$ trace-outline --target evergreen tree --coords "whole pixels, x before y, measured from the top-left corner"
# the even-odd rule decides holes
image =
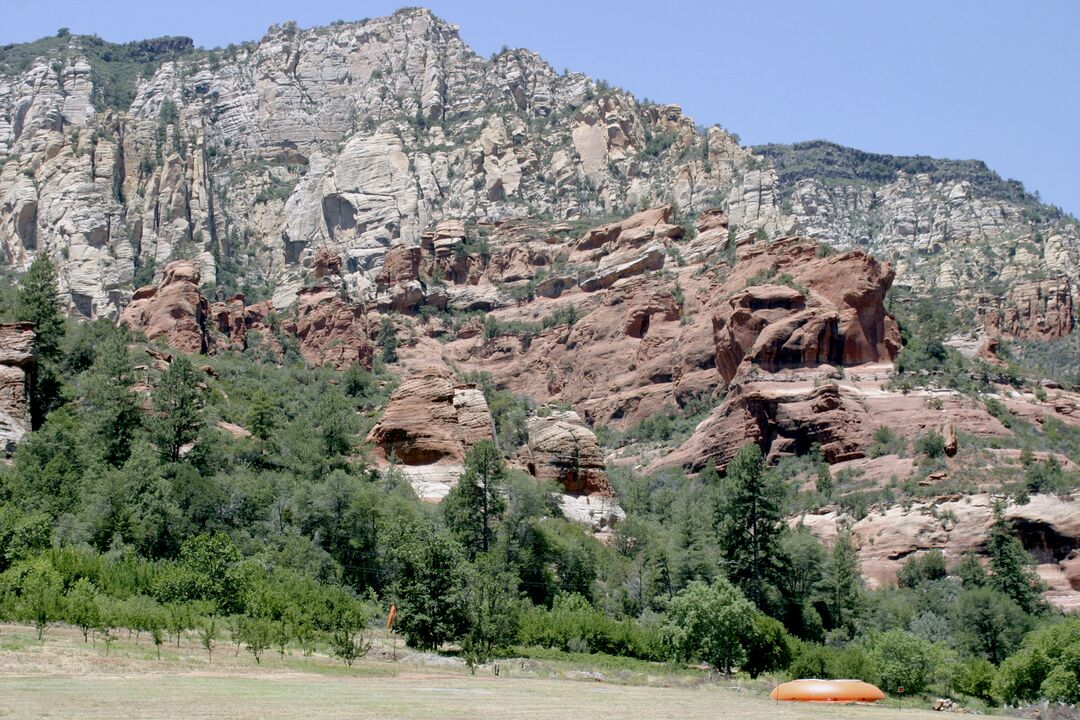
[[[251,433],[257,438],[265,442],[269,440],[277,428],[279,409],[269,394],[263,388],[258,388],[252,395],[250,407],[247,414],[246,422]]]
[[[505,509],[503,490],[505,470],[501,456],[491,441],[483,440],[468,450],[465,460],[465,471],[455,486],[442,503],[448,527],[465,549],[470,559],[475,558],[477,554],[489,552],[493,544],[496,521]]]
[[[991,529],[987,543],[991,573],[990,582],[992,586],[1012,599],[1027,613],[1037,613],[1042,610],[1041,583],[1031,567],[1035,561],[1011,530],[1001,514],[997,511],[995,521]]]
[[[56,361],[60,354],[60,344],[65,332],[65,321],[59,300],[56,271],[50,259],[45,254],[40,254],[31,264],[25,276],[21,279],[15,313],[19,320],[32,323],[36,334],[36,349],[40,360]]]
[[[818,586],[818,594],[828,612],[832,628],[846,630],[850,636],[854,635],[863,604],[863,592],[857,552],[852,542],[850,532],[845,530],[838,537],[828,557],[822,579]]]
[[[81,385],[84,406],[88,419],[86,424],[89,446],[97,450],[104,461],[115,467],[122,465],[130,454],[132,441],[142,422],[142,413],[138,401],[131,388],[134,383],[134,368],[127,346],[126,339],[122,333],[114,332],[104,341]]]
[[[153,437],[165,460],[176,463],[180,458],[181,450],[186,444],[196,441],[200,435],[203,424],[203,411],[196,370],[187,356],[177,354],[173,358],[167,371],[163,373],[152,393],[152,403],[155,415],[152,424]]]
[[[16,302],[15,315],[18,320],[32,323],[35,331],[35,347],[37,354],[37,365],[32,374],[31,420],[33,429],[41,426],[47,414],[59,404],[61,383],[58,367],[61,352],[60,345],[65,333],[65,319],[58,297],[57,277],[54,266],[46,255],[40,253],[21,280]]]
[[[779,573],[780,543],[783,533],[783,526],[780,503],[782,492],[778,478],[765,470],[763,456],[757,444],[742,447],[728,466],[718,510],[719,538],[727,566],[728,576],[757,607],[764,609],[768,592],[774,588]]]

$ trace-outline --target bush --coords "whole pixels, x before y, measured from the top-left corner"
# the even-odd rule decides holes
[[[997,419],[1007,428],[1011,428],[1013,418],[1012,414],[1001,401],[993,398],[987,398],[984,403],[986,409],[991,415]]]
[[[945,442],[943,436],[939,433],[935,431],[930,431],[916,440],[915,447],[916,451],[924,455],[928,458],[934,459],[942,457],[945,451]]]
[[[935,655],[932,643],[901,630],[891,630],[871,638],[867,644],[868,655],[879,676],[882,689],[890,693],[897,693],[900,687],[907,694],[921,693],[926,688],[935,670]]]
[[[890,454],[894,454],[898,455],[904,452],[906,445],[905,440],[887,426],[880,426],[874,431],[872,439],[873,443],[869,450],[870,457],[875,458]]]
[[[969,696],[975,697],[987,702],[993,702],[992,685],[995,669],[993,664],[982,658],[975,658],[960,663],[954,672],[952,682],[955,689],[959,692]]]
[[[643,626],[631,620],[615,620],[594,607],[582,596],[577,594],[565,594],[557,596],[550,610],[530,605],[520,612],[517,642],[522,645],[554,648],[569,652],[602,653],[652,660],[662,659],[659,634],[656,629]]]

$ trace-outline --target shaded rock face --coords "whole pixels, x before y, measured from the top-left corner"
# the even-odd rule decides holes
[[[862,572],[872,587],[895,586],[898,572],[909,558],[931,549],[942,549],[950,566],[967,553],[984,553],[993,517],[994,496],[986,494],[963,496],[944,496],[906,508],[896,506],[872,513],[857,522],[834,511],[802,517],[792,522],[801,522],[814,534],[828,544],[835,540],[840,522],[851,524],[852,535],[860,556]],[[1012,526],[1028,551],[1034,556],[1039,574],[1048,585],[1047,599],[1063,608],[1080,609],[1080,570],[1077,549],[1080,544],[1080,496],[1065,497],[1038,494],[1022,505],[1010,504],[1004,509],[1004,517]]]
[[[36,362],[36,356],[34,348],[35,334],[30,323],[0,323],[0,453],[8,457],[14,452],[15,446],[31,428],[30,407],[30,373]]]
[[[200,273],[193,261],[175,261],[165,266],[161,285],[140,288],[120,317],[119,322],[153,340],[160,340],[177,350],[190,354],[211,353],[224,348],[243,350],[247,347],[249,330],[256,329],[263,333],[264,341],[280,352],[280,345],[269,334],[272,316],[278,315],[281,331],[298,339],[300,352],[307,362],[316,365],[329,365],[342,371],[353,364],[371,368],[373,353],[366,308],[347,300],[340,289],[327,285],[304,288],[298,291],[296,306],[286,314],[276,313],[268,302],[245,306],[242,294],[212,305],[199,291]]]
[[[1074,322],[1071,284],[1068,277],[1022,284],[1011,287],[1005,295],[1000,297],[986,296],[980,297],[979,313],[985,329],[992,335],[1018,339],[1047,341],[1059,339],[1072,332]]]
[[[206,324],[210,309],[208,301],[199,293],[200,273],[196,263],[189,261],[175,261],[165,266],[160,285],[140,288],[133,297],[131,302],[121,315],[119,322],[133,330],[141,332],[150,340],[161,339],[172,347],[186,353],[205,353],[208,349],[208,340]]]
[[[816,244],[801,238],[788,238],[765,247],[749,246],[738,260],[764,271],[790,278],[789,285],[757,284],[737,293],[713,315],[718,370],[731,383],[744,363],[772,372],[787,368],[810,367],[822,364],[849,365],[891,361],[899,349],[899,330],[884,308],[884,297],[895,275],[889,266],[856,252],[822,258],[815,257]]]
[[[567,493],[575,494],[613,496],[614,492],[606,474],[604,458],[593,432],[586,426],[577,413],[569,412],[553,412],[547,416],[530,418],[527,423],[528,439],[524,460],[527,471],[536,478],[558,482]]]
[[[342,371],[355,363],[370,369],[373,358],[373,350],[365,308],[345,300],[339,291],[329,287],[313,287],[302,290],[299,294],[293,317],[281,323],[282,331],[294,336],[299,340],[301,353],[306,361],[314,365],[328,365]]]
[[[438,501],[455,485],[464,469],[464,458],[469,448],[479,441],[493,438],[491,417],[483,393],[476,385],[455,383],[452,373],[447,368],[425,368],[411,374],[394,390],[379,421],[369,433],[367,440],[373,444],[376,461],[383,466],[396,461],[423,499]]]

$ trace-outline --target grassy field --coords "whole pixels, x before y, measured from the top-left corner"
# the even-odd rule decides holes
[[[733,687],[725,681],[709,682],[698,673],[657,670],[654,675],[632,674],[633,684],[618,684],[567,662],[503,661],[499,678],[483,667],[474,676],[453,660],[398,651],[399,661],[393,664],[385,654],[393,649],[379,644],[373,656],[349,669],[327,657],[269,654],[257,666],[249,655],[223,642],[211,663],[194,638],[186,638],[180,647],[164,648],[161,661],[144,639],[138,644],[125,638],[113,644],[106,658],[104,646],[84,644],[81,635],[70,629],[51,628],[44,644],[38,644],[31,628],[3,624],[0,628],[0,718],[108,718],[112,720],[167,718],[297,718],[314,719],[419,718],[519,718],[526,719],[709,718],[866,718],[883,720],[937,715],[932,713],[873,706],[816,706],[772,703],[765,695],[767,686]]]

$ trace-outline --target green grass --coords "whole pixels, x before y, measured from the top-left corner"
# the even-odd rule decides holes
[[[378,632],[376,657],[365,658],[352,668],[318,654],[307,659],[296,652],[283,658],[268,652],[259,666],[243,651],[235,657],[232,645],[220,644],[211,663],[194,637],[184,637],[180,648],[164,646],[160,662],[145,636],[138,646],[123,633],[105,658],[103,646],[84,643],[77,629],[51,627],[43,644],[37,642],[32,627],[0,624],[0,718],[77,718],[123,720],[138,718],[297,718],[519,718],[528,720],[648,718],[769,718],[773,719],[866,717],[886,719],[931,716],[927,711],[896,710],[888,707],[776,704],[766,697],[772,683],[710,676],[696,669],[599,656],[517,649],[531,657],[500,659],[500,676],[494,676],[491,666],[482,667],[472,676],[461,663],[436,656],[414,654],[397,644],[398,662],[391,662],[387,638]],[[623,672],[642,676],[640,683],[623,683]]]

